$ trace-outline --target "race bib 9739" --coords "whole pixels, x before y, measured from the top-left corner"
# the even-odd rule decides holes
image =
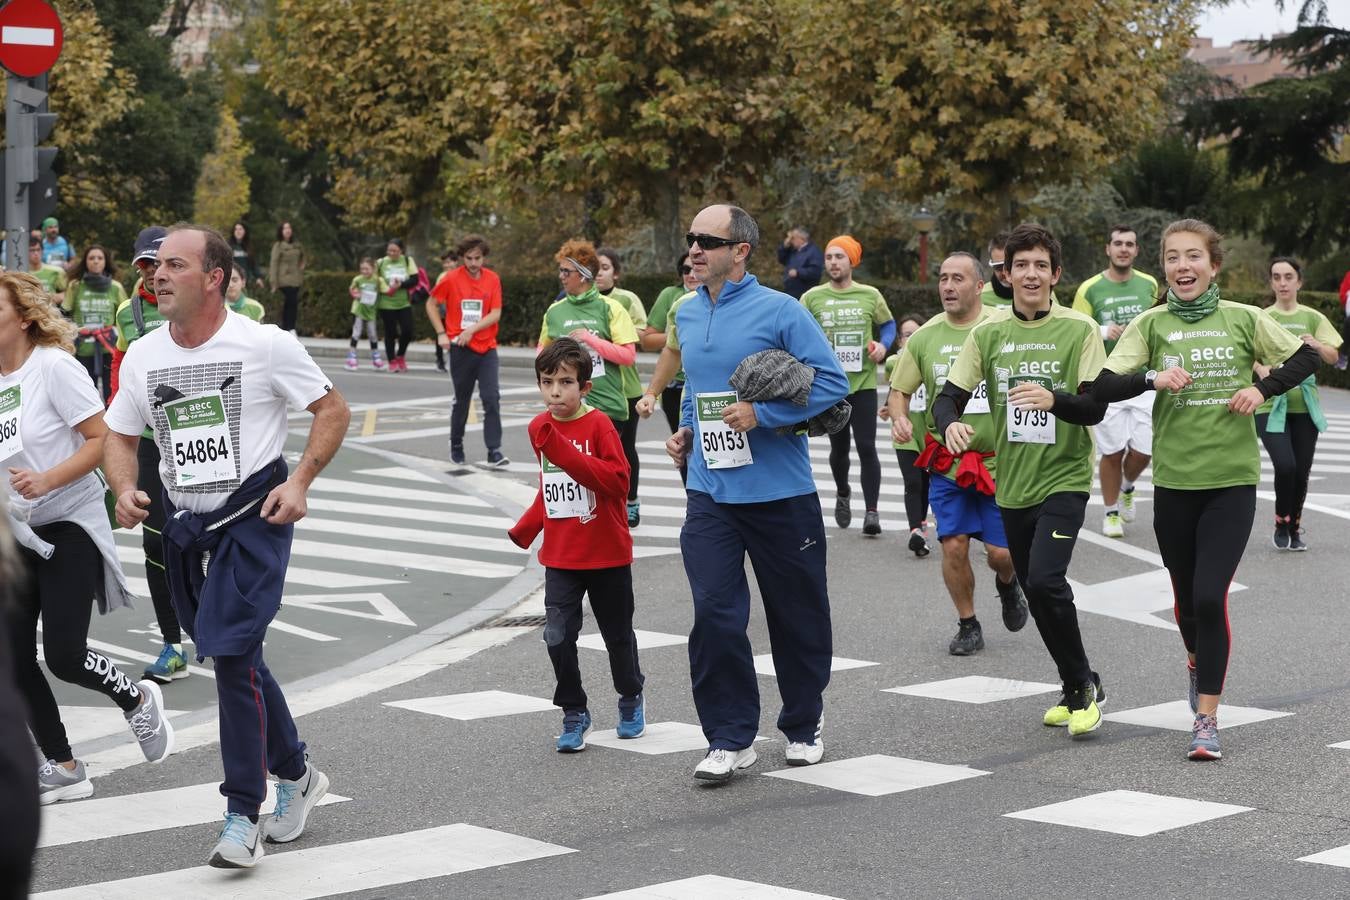
[[[1056,417],[1047,410],[1023,409],[1015,407],[1010,398],[1007,403],[1007,434],[1009,442],[1045,444],[1054,444],[1056,440]],[[1036,384],[1049,390],[1053,390],[1051,380],[1045,376],[1019,375],[1009,380],[1009,391],[1018,384],[1027,383]]]

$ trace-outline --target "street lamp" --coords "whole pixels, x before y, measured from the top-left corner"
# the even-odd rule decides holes
[[[928,276],[928,234],[934,227],[936,219],[933,213],[925,206],[921,206],[911,217],[912,223],[919,233],[919,283],[926,284]]]

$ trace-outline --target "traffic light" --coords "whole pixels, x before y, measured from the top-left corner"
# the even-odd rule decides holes
[[[58,151],[57,147],[41,146],[55,128],[57,115],[48,111],[47,73],[33,79],[33,87],[44,96],[30,116],[34,133],[34,155],[35,176],[29,190],[29,225],[36,228],[42,220],[54,213],[57,203],[57,179],[53,167]]]
[[[5,115],[5,148],[3,198],[6,246],[4,255],[7,261],[25,258],[27,233],[55,210],[57,202],[57,182],[53,167],[58,148],[39,145],[50,136],[58,117],[48,111],[47,75],[43,74],[31,79],[9,75]]]

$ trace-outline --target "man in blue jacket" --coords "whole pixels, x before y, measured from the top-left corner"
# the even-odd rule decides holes
[[[743,562],[748,552],[765,605],[773,659],[783,705],[777,725],[787,738],[786,760],[789,765],[810,765],[822,759],[823,692],[831,675],[832,639],[826,580],[826,542],[820,504],[812,476],[806,437],[791,428],[825,411],[848,395],[848,381],[811,313],[790,296],[763,286],[745,268],[760,238],[755,219],[738,207],[718,204],[698,213],[687,235],[689,262],[702,286],[678,309],[668,347],[679,354],[687,377],[680,426],[667,442],[667,452],[677,464],[688,464],[688,506],[680,543],[695,606],[689,649],[694,699],[710,750],[693,775],[699,779],[723,782],[758,759],[753,746],[760,714],[758,684],[746,629],[750,598]],[[763,350],[782,350],[816,372],[805,407],[784,399],[751,403],[739,401],[729,381],[743,359]]]
[[[809,231],[804,227],[799,225],[790,230],[778,250],[778,261],[784,266],[784,291],[798,300],[809,289],[819,284],[824,270],[824,256],[820,248],[812,242]]]

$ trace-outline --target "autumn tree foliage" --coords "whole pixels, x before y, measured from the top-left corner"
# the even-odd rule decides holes
[[[866,178],[870,185],[915,202],[937,196],[982,213],[987,228],[1018,218],[1018,207],[1044,185],[1098,175],[1152,134],[1163,118],[1159,95],[1188,45],[1198,4],[1192,0],[1123,0],[1111,3],[1067,3],[1062,0],[913,0],[889,5],[883,14],[870,0],[840,0],[832,4],[792,3],[796,60],[793,97],[823,155],[842,158],[846,170]]]

